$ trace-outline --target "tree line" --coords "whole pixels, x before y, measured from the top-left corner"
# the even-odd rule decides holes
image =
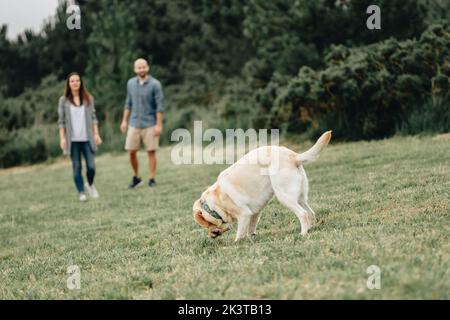
[[[300,134],[312,138],[325,128],[333,129],[337,138],[348,140],[384,138],[397,133],[415,134],[426,131],[443,132],[450,130],[449,92],[450,60],[450,34],[448,0],[381,0],[376,3],[381,9],[381,30],[370,30],[366,27],[368,0],[248,0],[174,0],[126,1],[110,0],[80,1],[81,29],[69,30],[66,25],[66,5],[61,2],[53,19],[45,24],[40,33],[25,31],[15,42],[6,38],[7,26],[0,26],[0,166],[5,167],[25,163],[42,161],[59,154],[56,132],[56,103],[63,90],[63,82],[68,73],[76,71],[83,75],[87,86],[95,97],[101,128],[105,138],[104,151],[121,149],[123,137],[118,133],[118,122],[123,109],[127,79],[133,76],[132,63],[138,57],[147,58],[151,63],[150,72],[162,82],[166,98],[165,132],[162,140],[168,143],[172,129],[191,128],[194,120],[203,120],[204,127],[229,128],[280,128],[284,134]]]

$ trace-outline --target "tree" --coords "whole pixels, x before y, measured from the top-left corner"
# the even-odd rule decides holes
[[[325,0],[276,0],[272,1],[258,0],[250,0],[245,9],[244,34],[256,49],[256,54],[246,65],[246,75],[258,87],[264,86],[270,79],[274,72],[295,76],[301,66],[321,67],[323,58],[332,44],[342,44],[347,46],[364,45],[377,42],[392,37],[399,39],[404,39],[420,35],[425,27],[424,21],[427,13],[425,5],[419,1],[403,1],[381,0],[377,2],[382,12],[382,29],[378,31],[366,29],[366,9],[372,3],[368,0],[349,0],[345,1]]]

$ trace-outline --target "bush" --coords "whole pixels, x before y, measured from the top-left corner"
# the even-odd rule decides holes
[[[448,93],[444,98],[439,96],[440,97],[431,98],[423,104],[415,107],[407,118],[403,120],[398,129],[399,133],[406,134],[418,134],[424,132],[450,132],[450,96]]]
[[[28,164],[41,162],[47,160],[49,152],[44,136],[38,131],[25,129],[14,132],[10,135],[8,139],[0,150],[0,167],[6,168],[22,164]]]
[[[440,113],[444,120],[448,115],[448,87],[450,72],[448,58],[450,54],[450,29],[448,23],[440,23],[429,27],[418,40],[399,41],[392,39],[369,46],[349,49],[343,46],[334,46],[326,57],[326,68],[318,72],[307,67],[301,68],[297,77],[291,78],[285,86],[275,83],[275,98],[272,106],[273,110],[287,110],[291,130],[299,123],[305,123],[314,128],[321,127],[325,124],[340,136],[351,140],[381,138],[392,135],[402,123],[409,123],[409,127],[418,121],[413,119],[418,110]],[[445,124],[432,127],[429,119],[426,125],[429,129],[444,130]],[[278,125],[276,116],[273,121]],[[429,114],[430,119],[436,116]],[[266,108],[263,103],[260,108]],[[271,87],[273,80],[267,87]]]
[[[64,83],[57,81],[56,77],[52,75],[43,79],[39,87],[34,89],[28,89],[18,97],[6,99],[0,104],[0,126],[10,131],[26,128],[35,125],[39,125],[54,122],[56,125],[57,116],[58,98],[63,95],[64,89]]]

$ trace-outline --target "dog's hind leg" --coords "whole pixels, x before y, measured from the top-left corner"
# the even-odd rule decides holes
[[[307,196],[305,193],[301,193],[303,194],[300,194],[298,201],[301,207],[307,211],[308,216],[308,220],[309,228],[316,224],[316,215],[314,211],[309,205],[307,201]]]
[[[306,210],[308,214],[308,218],[309,228],[310,228],[315,225],[317,221],[315,212],[313,211],[306,201],[304,201],[300,200],[299,203],[302,208]]]
[[[297,201],[297,196],[293,197],[290,195],[286,193],[279,192],[275,194],[277,198],[282,204],[295,213],[300,222],[301,226],[301,235],[304,236],[306,235],[310,226],[308,220],[308,213]]]
[[[298,200],[302,191],[303,186],[302,183],[302,177],[299,173],[297,169],[281,169],[277,174],[270,177],[275,195],[279,201],[281,203],[289,209],[295,213],[300,222],[301,226],[301,233],[303,236],[307,234],[309,227],[308,216],[308,212],[300,205]]]
[[[307,211],[308,215],[309,227],[312,227],[315,223],[316,225],[316,215],[314,211],[311,208],[308,203],[308,197],[309,187],[307,178],[306,173],[302,167],[300,170],[301,178],[302,176],[301,183],[301,191],[299,196],[298,201],[301,207]]]

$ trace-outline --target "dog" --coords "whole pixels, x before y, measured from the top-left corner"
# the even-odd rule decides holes
[[[235,241],[251,235],[255,235],[257,226],[260,219],[261,211],[274,196],[286,207],[295,213],[300,222],[300,235],[305,236],[310,228],[316,223],[315,213],[308,204],[308,181],[303,165],[316,160],[321,152],[328,144],[331,138],[331,131],[326,131],[308,151],[299,154],[285,147],[279,146],[265,146],[250,151],[235,163],[220,173],[215,183],[202,193],[201,197],[193,203],[193,218],[201,226],[208,229],[208,237],[214,238],[230,230],[230,224],[237,220],[237,230]]]

